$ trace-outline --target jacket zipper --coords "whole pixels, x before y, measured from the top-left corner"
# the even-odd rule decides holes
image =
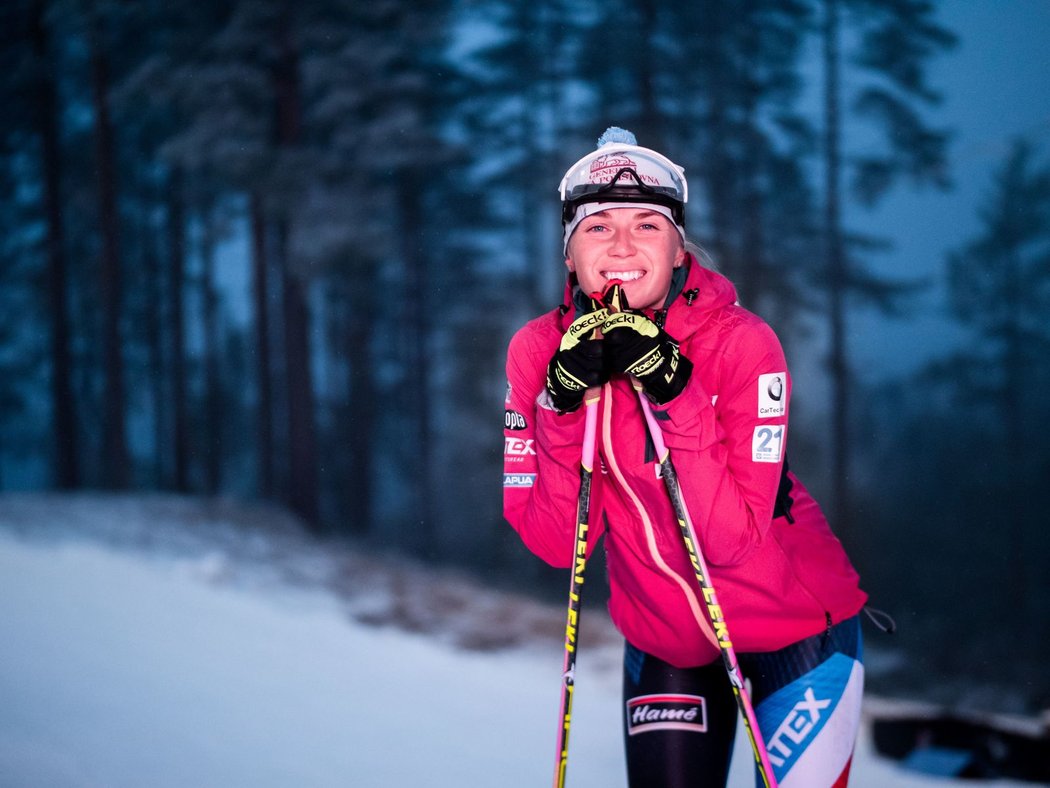
[[[634,506],[642,524],[648,550],[651,558],[658,569],[674,581],[685,596],[692,615],[701,631],[713,646],[719,649],[719,643],[691,581],[684,578],[668,566],[659,551],[651,518],[637,495],[627,482],[618,465],[612,445],[611,432],[613,389],[610,381],[603,385],[602,438],[602,445],[608,469]]]

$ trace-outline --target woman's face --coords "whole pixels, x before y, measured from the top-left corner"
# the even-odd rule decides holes
[[[575,271],[579,284],[586,294],[602,292],[610,280],[621,280],[629,307],[639,309],[653,309],[662,307],[670,286],[673,270],[684,262],[685,252],[679,230],[663,215],[650,209],[628,206],[610,209],[586,217],[577,227],[569,240],[566,264],[570,271]]]

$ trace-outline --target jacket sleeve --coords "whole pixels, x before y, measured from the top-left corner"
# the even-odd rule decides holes
[[[508,384],[504,431],[504,515],[529,550],[552,566],[569,568],[573,561],[584,419],[582,407],[574,413],[558,414],[547,405],[545,383],[546,367],[557,343],[557,335],[553,334],[550,346],[534,333],[529,333],[528,326],[516,334],[510,345],[507,361]],[[592,550],[601,531],[595,523],[589,530],[588,553]]]
[[[759,321],[740,324],[725,337],[724,352],[709,359],[719,367],[693,376],[683,393],[663,407],[656,409],[706,561],[716,565],[740,564],[768,536],[785,453],[790,381],[781,344],[770,327]],[[716,381],[717,395],[705,390],[703,381]]]

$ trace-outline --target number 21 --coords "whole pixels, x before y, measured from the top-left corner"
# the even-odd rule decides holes
[[[767,426],[758,430],[758,436],[760,440],[758,449],[764,452],[770,450],[770,442],[775,439],[779,443],[783,430],[782,426],[775,431]]]

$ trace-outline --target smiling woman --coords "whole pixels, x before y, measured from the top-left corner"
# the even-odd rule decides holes
[[[683,210],[689,192],[684,171],[661,153],[639,146],[628,131],[609,129],[595,150],[572,165],[561,182],[564,253],[568,275],[563,306],[531,321],[516,333],[508,350],[505,434],[504,514],[529,549],[554,566],[574,567],[575,596],[587,556],[604,536],[611,618],[626,639],[623,679],[623,726],[630,786],[725,785],[740,704],[766,785],[821,787],[846,785],[858,723],[864,675],[858,614],[866,600],[856,573],[813,498],[785,464],[790,379],[779,340],[764,321],[736,304],[736,290],[728,280],[703,266],[686,241]],[[566,752],[560,736],[558,779],[564,777]],[[753,690],[753,710],[740,670]]]
[[[581,289],[589,293],[603,293],[611,281],[620,281],[629,304],[639,309],[654,309],[662,304],[670,287],[672,272],[681,267],[685,259],[685,247],[681,236],[669,219],[660,213],[642,206],[604,210],[586,217],[579,223],[568,244],[566,263],[569,271],[575,273]]]

